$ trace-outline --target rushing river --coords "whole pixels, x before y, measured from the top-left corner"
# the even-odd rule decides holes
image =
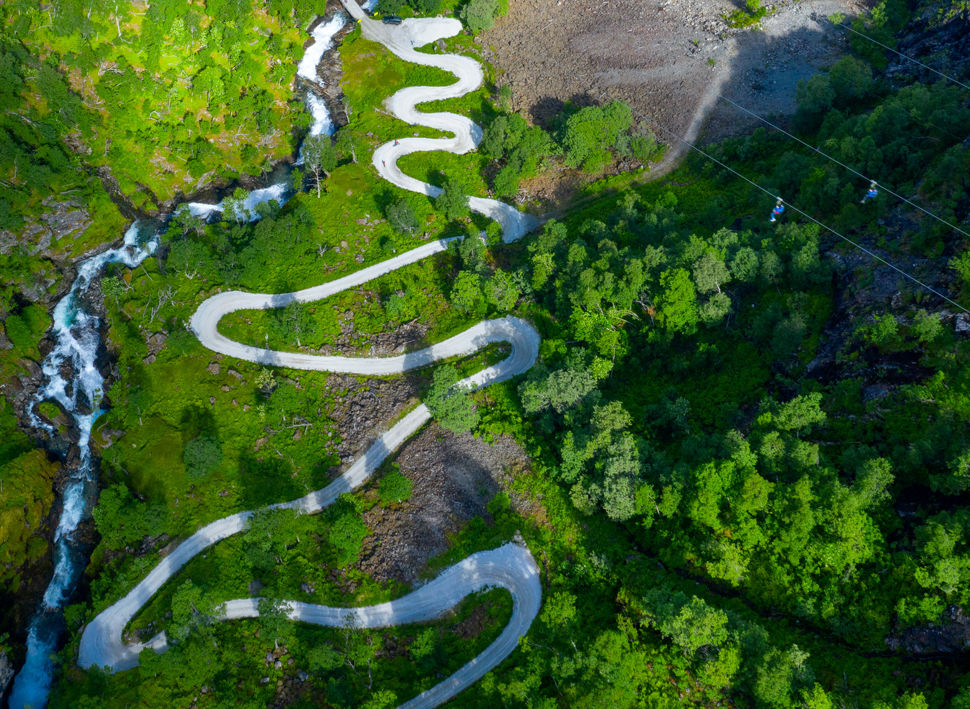
[[[56,401],[71,418],[78,437],[79,461],[70,469],[62,497],[63,507],[55,534],[53,555],[54,573],[28,631],[26,661],[16,677],[8,701],[10,709],[40,709],[46,705],[53,675],[52,654],[57,651],[64,628],[63,607],[74,592],[79,576],[88,563],[76,539],[77,529],[95,502],[98,490],[97,471],[92,463],[89,443],[92,426],[100,414],[104,378],[95,363],[101,344],[101,324],[99,316],[90,310],[88,292],[108,264],[117,262],[133,269],[156,251],[165,228],[163,224],[136,221],[126,232],[122,245],[81,262],[70,290],[54,308],[51,334],[57,342],[42,364],[45,383],[30,406],[28,417],[33,425],[53,432],[53,428],[36,415],[35,406],[45,400]],[[330,21],[318,24],[311,34],[314,40],[299,63],[297,74],[311,83],[322,85],[316,74],[316,67],[346,21],[345,15],[339,11]],[[281,204],[288,198],[288,181],[249,192],[240,206],[250,221],[258,220],[257,204],[275,200]],[[326,105],[314,92],[308,90],[305,103],[313,119],[309,135],[332,135],[334,126]],[[181,207],[189,209],[194,215],[208,219],[224,212],[225,202],[216,204],[188,203]]]

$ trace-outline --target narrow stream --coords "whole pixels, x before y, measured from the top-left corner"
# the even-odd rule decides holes
[[[15,679],[8,703],[11,709],[26,707],[38,708],[45,705],[51,678],[52,664],[49,656],[57,647],[64,625],[62,613],[63,605],[73,591],[86,561],[74,538],[79,524],[88,512],[97,494],[97,478],[91,459],[89,443],[91,429],[99,414],[104,380],[95,362],[100,344],[100,318],[85,309],[84,298],[107,264],[121,263],[134,268],[156,250],[159,240],[158,231],[135,222],[125,235],[123,245],[86,260],[80,264],[77,276],[69,291],[54,308],[52,331],[57,344],[44,360],[42,368],[46,383],[30,406],[28,417],[33,425],[53,432],[53,428],[41,420],[35,412],[36,404],[46,400],[56,401],[70,415],[78,437],[79,461],[70,472],[63,493],[63,507],[54,538],[54,573],[29,629],[25,665]]]
[[[55,400],[70,417],[78,437],[79,461],[70,471],[62,496],[63,507],[55,534],[53,555],[54,573],[28,631],[26,661],[14,680],[8,703],[10,709],[40,709],[47,704],[54,669],[52,655],[58,650],[65,626],[62,609],[72,595],[87,561],[76,537],[79,525],[89,514],[98,494],[97,470],[92,463],[89,441],[93,424],[101,413],[104,378],[95,363],[101,346],[101,320],[91,308],[87,293],[109,263],[121,263],[130,268],[136,267],[155,252],[165,230],[166,215],[161,222],[134,222],[126,233],[122,245],[81,262],[70,290],[54,307],[52,331],[56,345],[43,361],[42,369],[46,383],[30,404],[28,417],[32,425],[53,432],[53,428],[36,415],[36,405],[44,401]],[[315,69],[323,56],[333,45],[333,37],[346,25],[346,16],[339,11],[330,21],[320,23],[311,34],[314,40],[299,63],[297,74],[309,82],[322,86]],[[259,220],[257,205],[273,200],[283,204],[289,195],[287,181],[251,191],[238,207],[249,221]],[[313,119],[309,135],[333,134],[334,126],[325,102],[312,91],[307,91],[305,101]],[[189,203],[183,205],[197,216],[209,218],[225,211],[225,200],[217,204]]]

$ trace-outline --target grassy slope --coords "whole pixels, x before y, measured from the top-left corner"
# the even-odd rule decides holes
[[[42,9],[29,2],[12,2],[0,9],[0,23],[3,27],[5,110],[0,126],[7,131],[0,160],[0,228],[10,229],[13,245],[0,248],[0,341],[13,347],[0,350],[0,382],[9,382],[14,392],[14,378],[27,376],[40,357],[36,345],[51,322],[41,306],[31,306],[22,299],[46,301],[65,288],[63,265],[121,236],[127,221],[110,198],[95,170],[104,167],[116,178],[123,194],[139,207],[153,209],[157,202],[194,189],[204,175],[232,178],[241,173],[258,174],[271,161],[291,154],[293,128],[305,124],[305,113],[291,86],[293,63],[306,36],[299,24],[264,11],[231,17],[190,4],[174,7],[178,18],[164,17],[168,30],[151,33],[145,25],[159,27],[157,18],[146,15],[146,6],[135,3],[106,8],[69,5]],[[25,502],[35,523],[35,504],[47,510],[51,503],[49,466],[35,466],[36,453],[23,460],[0,456],[4,472],[16,471],[21,488],[16,495],[10,482],[0,502],[0,516],[16,515]],[[39,249],[56,203],[67,203],[90,214],[90,224]],[[41,556],[42,536],[35,534],[29,542],[11,533],[2,543],[10,574],[22,569],[25,558]],[[205,68],[220,78],[223,94],[191,88]],[[218,34],[229,29],[227,22],[240,23],[240,34],[232,44],[219,44]],[[265,115],[260,126],[252,117],[255,97],[260,99]],[[14,422],[4,419],[3,435],[13,439]]]
[[[18,429],[18,413],[9,399],[0,396],[0,587],[12,596],[0,623],[0,629],[12,629],[16,619],[7,616],[13,609],[13,596],[31,570],[31,565],[44,559],[47,551],[46,539],[42,532],[53,501],[53,477],[59,466],[49,461],[45,453],[32,447],[30,439]],[[42,306],[29,306],[18,313],[9,315],[0,332],[5,331],[11,345],[10,349],[0,350],[0,390],[12,392],[19,387],[18,378],[27,374],[32,368],[31,361],[40,361],[37,343],[51,322]]]
[[[309,434],[297,441],[270,433],[278,423],[275,398],[263,395],[255,383],[263,368],[214,356],[180,330],[196,305],[222,285],[218,276],[190,279],[152,260],[123,278],[130,289],[110,313],[112,347],[121,353],[122,380],[107,394],[117,406],[101,419],[94,440],[104,456],[103,485],[125,484],[139,499],[136,510],[164,509],[153,532],[178,537],[191,533],[201,524],[238,510],[293,498],[324,485],[338,437],[328,415],[341,393],[326,388],[327,374],[274,369],[273,377],[290,391],[312,392],[313,406],[319,410]],[[347,162],[332,173],[319,200],[314,193],[297,195],[283,211],[304,210],[311,220],[275,248],[283,254],[279,266],[254,272],[246,286],[264,290],[296,289],[333,279],[433,238],[450,235],[463,226],[446,223],[426,198],[405,193],[379,179],[368,163],[373,146],[412,129],[383,113],[379,102],[396,89],[417,83],[448,83],[452,78],[442,72],[413,70],[354,33],[342,45],[344,84],[360,163]],[[358,339],[416,317],[431,325],[428,339],[439,340],[467,326],[468,318],[451,308],[445,296],[453,258],[446,254],[381,278],[371,286],[311,306],[320,329],[310,345],[333,341],[338,317],[351,316]],[[289,549],[278,568],[291,570],[273,577],[271,596],[305,598],[299,587],[306,580],[316,586],[311,601],[350,605],[381,601],[406,591],[395,586],[382,587],[353,568],[335,573],[333,551],[324,540],[334,519],[325,514],[309,519],[305,542]],[[207,588],[214,600],[248,595],[248,567],[241,538],[233,538],[195,560],[149,604],[134,622],[135,629],[162,621],[178,586],[189,580]],[[474,642],[445,644],[433,673],[426,665],[416,673],[410,661],[383,657],[375,671],[375,686],[399,688],[401,700],[424,689],[477,653],[503,627],[509,610],[503,593],[482,635]],[[103,608],[141,578],[158,557],[150,551],[147,556],[120,555],[100,545],[87,572],[93,577],[94,610]],[[217,469],[201,479],[189,475],[182,459],[183,445],[195,435],[193,412],[201,411],[222,444],[223,458]],[[418,235],[397,236],[380,217],[388,199],[407,198],[414,206],[423,225]],[[445,160],[417,154],[406,169],[429,175],[440,169],[448,174],[477,175],[478,157],[466,156]],[[221,327],[234,337],[260,342],[274,313],[242,312],[227,318]],[[111,693],[123,698],[137,686],[150,693],[151,679],[132,672],[110,679]],[[175,300],[151,323],[144,313],[159,290],[172,286]],[[153,362],[146,359],[145,337],[163,327],[171,334]],[[449,102],[451,111],[483,111],[485,93],[477,92],[466,99]],[[254,623],[241,623],[217,632],[234,643],[251,633]],[[463,369],[475,369],[505,354],[485,352],[462,363]],[[405,627],[387,632],[389,645],[402,645],[412,631]],[[389,315],[386,301],[397,291],[405,292],[405,305]],[[374,504],[373,482],[354,498],[356,506]],[[316,629],[296,629],[310,638],[333,638],[337,633]],[[513,528],[507,524],[497,539],[490,530],[486,547],[510,537]],[[270,345],[293,348],[293,338],[274,334]],[[484,194],[484,184],[478,177],[468,190]],[[72,695],[65,685],[54,705]],[[481,603],[469,600],[459,618]],[[221,368],[216,376],[206,368],[217,360]]]
[[[263,166],[292,152],[290,134],[295,121],[302,122],[302,106],[291,89],[292,64],[306,38],[302,28],[275,14],[263,11],[228,16],[195,6],[163,8],[157,14],[133,4],[119,8],[120,16],[107,9],[89,12],[71,27],[24,4],[11,10],[11,21],[22,27],[25,44],[33,53],[54,59],[71,89],[81,97],[84,107],[77,126],[85,160],[90,166],[107,166],[136,206],[153,207],[153,195],[162,201],[189,190],[208,172],[230,177],[238,173],[258,174]],[[47,97],[40,91],[31,94],[31,101],[43,104]]]
[[[123,364],[143,371],[138,380],[151,410],[143,426],[132,426],[105,452],[117,476],[151,501],[161,501],[180,517],[168,529],[184,535],[198,524],[246,504],[296,496],[294,486],[313,484],[306,439],[284,450],[292,465],[254,480],[233,464],[262,432],[262,422],[250,420],[239,410],[248,403],[256,412],[262,399],[253,382],[260,371],[243,363],[231,363],[246,384],[228,374],[225,360],[220,375],[210,375],[204,368],[214,358],[196,345],[169,342],[154,363],[140,366],[145,335],[161,323],[145,323],[139,314],[162,280],[177,287],[180,305],[167,313],[168,326],[178,325],[218,284],[161,274],[152,262],[145,275],[137,274],[123,307],[133,323],[117,312],[112,339],[130,356]],[[538,469],[517,479],[514,491],[530,502],[533,511],[527,519],[511,511],[501,497],[491,504],[492,524],[477,519],[453,539],[453,547],[432,563],[429,576],[476,550],[494,547],[519,530],[539,556],[546,596],[574,593],[583,627],[565,626],[583,651],[590,651],[593,634],[627,620],[617,614],[617,588],[622,578],[644,584],[659,576],[654,561],[634,552],[630,533],[600,517],[583,517],[575,511],[567,495],[550,481],[541,461],[556,459],[524,424],[513,383],[483,390],[483,434],[513,433],[527,445]],[[360,165],[346,164],[333,173],[324,199],[306,195],[296,198],[315,215],[299,249],[285,249],[285,277],[270,273],[253,288],[303,287],[350,272],[418,242],[392,236],[386,225],[358,225],[356,219],[375,220],[384,200],[405,196],[419,211],[429,237],[449,233],[424,198],[407,195],[379,182],[367,163],[370,148],[403,133],[401,124],[377,110],[380,100],[400,85],[449,81],[446,76],[420,78],[353,34],[343,47],[345,90],[352,109],[351,129],[368,148],[359,150]],[[383,279],[361,293],[345,294],[313,309],[320,326],[319,343],[333,334],[336,315],[352,311],[356,327],[377,333],[388,318],[385,299],[404,281],[417,280],[415,303],[423,321],[432,320],[434,339],[449,333],[462,319],[446,307],[447,270],[426,262]],[[402,589],[380,588],[362,576],[347,572],[357,587],[349,594],[325,570],[333,565],[326,545],[304,541],[289,548],[271,587],[275,595],[297,598],[302,578],[315,579],[314,601],[351,604],[387,598]],[[634,657],[645,660],[639,696],[660,706],[674,700],[703,704],[719,700],[699,686],[676,653],[655,634],[642,633]],[[209,481],[191,481],[179,457],[187,432],[181,413],[192,404],[210,408],[224,437],[225,460]],[[754,402],[770,377],[756,358],[741,355],[730,371],[711,371],[696,391],[721,391],[723,400],[692,399],[692,408],[706,423],[718,425],[724,408],[744,394]],[[192,563],[179,579],[214,585],[216,599],[248,594],[245,550],[236,538],[226,541]],[[683,211],[715,219],[711,200],[748,202],[690,167],[672,174],[664,183],[637,188],[650,200],[669,188],[677,194]],[[244,684],[233,687],[262,701],[273,694],[252,679],[265,672],[275,680],[292,670],[264,670],[260,657],[272,643],[261,639],[255,623],[240,623],[217,630],[219,646],[246,647],[237,656],[250,675]],[[820,681],[830,687],[842,682],[843,656],[820,638],[776,617],[768,627],[772,644],[781,648],[793,642],[809,650]],[[871,686],[864,678],[887,678],[902,670],[898,659],[853,657],[852,697],[866,705],[874,698],[893,699],[904,683],[936,670],[907,667],[896,685]],[[118,587],[136,583],[154,563],[154,558],[110,560],[103,549],[94,560],[96,606],[101,607],[117,597]],[[442,170],[475,192],[476,156],[412,156],[403,168],[440,184],[433,171]],[[430,682],[430,672],[408,675],[409,663],[389,652],[375,671],[373,688],[394,687],[401,701]],[[522,654],[461,696],[462,706],[495,706],[497,676],[512,682],[518,665],[533,663],[539,651],[526,640]],[[630,411],[638,411],[629,391],[642,392],[640,404],[657,396],[666,384],[683,377],[660,365],[644,369],[626,391]],[[270,327],[271,314],[241,313],[223,323],[227,331],[256,343]],[[158,690],[161,680],[133,671],[108,680],[109,693],[122,697]],[[306,666],[309,645],[341,642],[332,632],[295,627],[291,651],[297,667]],[[613,212],[618,198],[607,194],[626,180],[615,178],[590,189],[607,195],[569,218],[573,224]],[[676,581],[684,591],[750,617],[756,617],[741,601],[728,599],[686,580]],[[135,622],[137,628],[162,620],[176,588],[166,587]],[[530,636],[537,645],[556,635],[556,619],[542,615]],[[314,373],[277,371],[277,378],[292,377],[305,389],[319,389],[323,382]],[[538,306],[522,306],[543,329],[556,327]],[[527,242],[504,250],[500,257],[511,263],[523,255]],[[326,536],[330,520],[324,515],[312,521],[312,534]],[[566,703],[584,704],[571,688],[555,689]],[[55,706],[69,704],[72,689],[64,683]],[[389,631],[388,644],[412,633],[411,628]],[[374,497],[370,486],[354,497],[359,505]],[[91,676],[70,669],[71,679],[91,683]],[[522,688],[521,702],[536,695],[529,684]],[[120,412],[103,427],[122,426]],[[317,243],[331,247],[321,257],[314,254]],[[221,499],[210,494],[221,486],[230,493]],[[270,343],[294,346],[276,334]],[[489,628],[492,633],[505,620],[501,614]],[[470,644],[461,644],[466,658],[472,655]],[[516,696],[502,695],[505,703],[516,704]],[[212,696],[201,697],[200,707],[212,703]],[[321,402],[325,422],[329,394]],[[459,666],[456,658],[438,672]]]

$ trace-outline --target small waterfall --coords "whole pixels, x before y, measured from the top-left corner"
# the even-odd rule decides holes
[[[53,555],[54,573],[28,631],[26,661],[15,678],[8,702],[9,709],[42,709],[47,703],[53,672],[52,654],[57,650],[64,629],[63,606],[72,593],[87,562],[74,537],[79,525],[94,504],[98,492],[97,473],[92,464],[89,445],[92,426],[100,414],[104,379],[95,363],[101,343],[100,317],[84,308],[85,297],[92,283],[100,277],[106,265],[117,262],[133,269],[156,251],[165,227],[156,223],[151,225],[136,221],[126,232],[122,245],[81,262],[70,290],[54,308],[52,331],[57,344],[43,362],[42,369],[46,382],[30,406],[28,417],[32,425],[53,432],[53,428],[37,416],[35,406],[46,399],[56,401],[71,417],[78,434],[79,462],[70,472],[63,494],[63,508],[55,534]],[[298,74],[316,84],[322,85],[316,75],[316,67],[326,51],[333,47],[333,37],[346,25],[346,16],[339,11],[329,22],[321,23],[312,32],[314,40],[299,65]],[[242,202],[233,206],[247,221],[258,221],[257,205],[274,200],[283,205],[289,196],[289,181],[250,191]],[[305,101],[313,119],[309,135],[333,134],[334,128],[330,114],[323,100],[308,90]],[[195,215],[207,219],[224,211],[227,204],[224,200],[216,205],[194,202],[179,205]]]
[[[346,16],[340,11],[328,22],[319,24],[312,33],[315,42],[308,47],[296,74],[310,83],[322,87],[323,83],[317,75],[317,67],[323,54],[333,46],[333,37],[346,25]],[[307,90],[305,100],[307,108],[313,120],[307,137],[314,137],[321,134],[331,136],[335,131],[335,126],[326,104],[313,90]],[[304,161],[302,145],[295,165],[302,165]]]
[[[256,208],[260,204],[274,200],[282,205],[288,197],[288,183],[282,182],[268,187],[252,190],[247,195],[239,204],[234,205],[233,209],[238,210],[243,220],[250,221],[259,221],[260,215]],[[185,203],[179,206],[176,211],[187,208],[192,215],[204,219],[208,219],[214,215],[223,213],[227,206],[227,201],[223,200],[217,204],[212,204],[195,202]]]
[[[346,15],[342,12],[337,12],[329,22],[322,22],[315,27],[311,34],[314,41],[307,49],[297,68],[297,75],[312,83],[318,83],[317,68],[325,52],[333,46],[333,38],[346,23]]]

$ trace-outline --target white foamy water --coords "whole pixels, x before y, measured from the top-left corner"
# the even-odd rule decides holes
[[[41,365],[47,383],[37,394],[28,411],[29,418],[34,425],[53,432],[53,428],[37,417],[35,405],[45,400],[56,400],[71,418],[78,435],[79,462],[70,472],[62,497],[63,507],[54,538],[54,573],[43,597],[41,608],[33,618],[28,635],[25,665],[16,676],[8,703],[11,709],[31,708],[39,709],[46,704],[51,681],[52,664],[49,656],[56,649],[62,626],[60,611],[76,584],[77,578],[86,563],[73,546],[73,535],[84,518],[97,488],[89,446],[91,428],[100,412],[99,406],[103,395],[103,377],[95,365],[100,342],[100,318],[84,309],[84,296],[108,263],[122,263],[130,268],[136,266],[156,250],[159,240],[159,232],[152,231],[145,237],[140,233],[143,227],[136,221],[129,229],[121,246],[85,260],[78,266],[77,276],[68,293],[55,306],[51,333],[56,343]]]
[[[306,95],[306,106],[313,119],[308,135],[308,137],[314,137],[320,135],[332,136],[335,131],[335,126],[325,101],[312,91],[308,91]],[[302,144],[295,165],[299,166],[304,164],[304,148]]]
[[[255,221],[260,218],[256,208],[257,206],[275,200],[281,205],[286,202],[285,194],[286,196],[287,185],[282,183],[251,191],[247,197],[243,200],[241,207],[248,221]]]
[[[281,183],[250,191],[242,201],[238,202],[233,198],[227,198],[214,205],[196,202],[186,203],[177,209],[187,208],[193,216],[207,219],[216,213],[221,214],[230,207],[239,214],[240,221],[258,221],[261,217],[256,206],[275,200],[281,205],[287,201],[287,184]]]
[[[185,203],[179,207],[176,211],[180,209],[188,209],[192,215],[206,220],[211,216],[222,211],[221,204],[211,204],[194,202]]]
[[[312,33],[315,41],[307,50],[298,67],[297,75],[323,88],[324,84],[317,74],[317,67],[323,54],[333,46],[333,37],[346,25],[346,16],[342,13],[337,13],[329,22],[318,25]],[[335,131],[335,126],[325,101],[312,90],[308,90],[305,99],[307,109],[313,119],[308,136],[313,137],[320,135],[332,136]],[[299,166],[305,164],[302,145],[295,164]]]
[[[301,77],[311,82],[320,83],[317,74],[317,67],[323,56],[333,45],[333,37],[346,25],[346,17],[343,12],[338,12],[329,22],[321,23],[311,32],[314,42],[306,50],[304,55],[298,65],[297,74]]]
[[[306,105],[313,119],[309,133],[311,137],[323,134],[328,135],[333,135],[335,127],[326,104],[319,96],[312,92],[307,92]]]
[[[154,252],[158,245],[159,236],[157,232],[142,236],[139,231],[145,227],[136,221],[127,231],[122,245],[85,260],[78,266],[76,278],[69,291],[54,308],[52,331],[56,344],[41,366],[47,383],[37,394],[36,404],[44,400],[55,400],[69,413],[76,413],[79,404],[95,410],[103,394],[103,379],[96,365],[97,348],[100,342],[99,318],[83,309],[81,299],[108,263],[121,263],[132,269]],[[32,423],[40,428],[53,429],[41,421],[31,406],[29,414]],[[62,368],[64,363],[69,363],[74,376],[69,380],[64,378]]]
[[[132,269],[156,251],[164,228],[145,234],[146,226],[136,221],[127,231],[121,246],[88,259],[78,265],[76,278],[69,291],[54,308],[51,334],[57,343],[41,365],[46,383],[30,406],[28,418],[34,426],[53,432],[53,428],[37,416],[35,406],[46,399],[56,401],[71,417],[78,434],[79,462],[70,474],[62,496],[63,507],[54,538],[54,571],[40,607],[32,620],[28,633],[25,664],[15,677],[8,703],[9,709],[43,709],[47,704],[53,669],[51,655],[56,651],[63,628],[62,607],[73,591],[87,560],[74,545],[73,535],[87,515],[97,493],[97,481],[89,447],[90,435],[94,423],[100,414],[104,380],[96,361],[101,342],[99,316],[84,309],[84,296],[108,263],[121,263]],[[207,219],[223,212],[230,206],[241,211],[240,218],[246,221],[259,221],[258,205],[275,200],[282,206],[289,196],[286,182],[250,191],[240,204],[227,198],[216,204],[193,202],[180,205],[178,209],[187,209],[195,216]],[[299,64],[298,75],[322,86],[316,75],[316,67],[325,52],[333,46],[333,36],[346,24],[346,16],[339,12],[328,22],[319,24],[312,34],[314,41]],[[325,103],[315,93],[307,92],[306,103],[313,120],[309,135],[332,134],[334,127]]]

